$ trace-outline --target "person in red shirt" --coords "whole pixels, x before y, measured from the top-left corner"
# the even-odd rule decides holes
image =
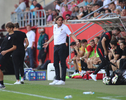
[[[71,15],[72,13],[72,12],[68,10],[68,6],[66,5],[64,6],[65,10],[63,13],[62,17],[65,19],[66,19],[66,15],[68,14]]]

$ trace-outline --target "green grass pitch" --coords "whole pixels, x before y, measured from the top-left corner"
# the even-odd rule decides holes
[[[104,85],[102,82],[102,80],[97,80],[99,81],[95,82],[92,80],[73,79],[68,79],[66,80],[66,84],[62,86],[51,86],[47,85],[52,81],[25,81],[25,84],[19,85],[13,85],[13,84],[15,81],[15,76],[13,75],[6,75],[4,76],[4,80],[6,87],[6,89],[2,90],[0,90],[0,100],[64,100],[64,97],[67,95],[72,95],[72,98],[69,100],[126,100],[126,85]],[[91,91],[96,93],[94,94],[90,94],[86,95],[82,93],[86,91]]]

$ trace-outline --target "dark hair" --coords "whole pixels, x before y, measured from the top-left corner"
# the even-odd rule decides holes
[[[126,44],[125,40],[124,42],[123,40],[122,42],[119,43],[123,43],[125,46]]]
[[[119,39],[118,37],[118,40],[122,40],[125,41],[125,38],[120,37]]]
[[[101,37],[97,36],[94,38],[101,39],[99,38]]]
[[[15,23],[14,26],[15,28],[19,28],[19,24],[17,23]]]
[[[80,41],[82,40],[78,39],[79,42],[82,42]]]
[[[104,11],[108,10],[109,13],[111,13],[111,10],[109,9],[107,9]]]
[[[120,32],[122,31],[118,28],[114,28],[114,30],[116,30]]]
[[[65,19],[61,16],[57,16],[56,18],[56,22],[59,18],[62,18],[62,21]]]
[[[94,42],[94,39],[93,39],[91,40],[90,41],[90,42]]]
[[[81,42],[82,43],[84,43],[88,41],[86,39],[82,39]]]
[[[26,25],[31,27],[31,25],[30,24]]]
[[[96,3],[92,6],[101,6],[97,3]]]
[[[112,40],[110,43],[113,45],[117,46],[117,41],[116,40]]]
[[[12,22],[8,22],[6,25],[6,29],[7,27],[10,28],[14,28],[14,24]]]

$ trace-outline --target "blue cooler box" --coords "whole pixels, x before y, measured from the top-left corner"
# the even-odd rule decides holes
[[[33,72],[29,72],[28,75],[28,80],[31,81],[37,81],[46,80],[46,72],[44,71],[35,71]]]
[[[46,80],[46,71],[36,71],[36,80]]]

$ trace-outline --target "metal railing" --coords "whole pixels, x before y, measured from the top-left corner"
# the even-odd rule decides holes
[[[80,19],[88,19],[91,15],[100,10],[106,6],[110,4],[115,1],[117,0],[112,0],[111,2],[101,7],[94,11],[83,17]]]
[[[26,12],[15,13],[11,15],[11,21],[14,23],[19,23],[20,28],[21,27],[24,27],[28,25],[29,24],[32,26],[38,26],[38,27],[46,25],[46,15],[45,10],[37,10],[33,12],[30,11]]]

